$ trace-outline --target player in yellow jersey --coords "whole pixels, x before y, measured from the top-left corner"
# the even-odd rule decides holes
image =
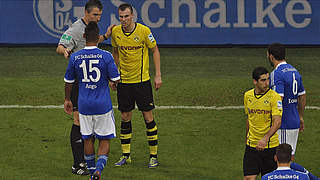
[[[152,90],[149,73],[149,58],[148,51],[150,48],[153,54],[153,58],[155,69],[154,85],[156,90],[160,89],[162,82],[160,68],[160,54],[157,46],[156,41],[148,27],[133,21],[133,9],[131,5],[126,3],[120,5],[118,9],[119,17],[121,24],[112,28],[112,39],[111,41],[113,49],[112,53],[120,72],[120,82],[117,86],[118,109],[121,111],[121,130],[120,135],[122,151],[123,154],[118,162],[115,163],[116,166],[121,166],[131,162],[130,151],[132,132],[132,127],[131,123],[132,115],[132,111],[137,103],[138,108],[142,113],[144,118],[147,130],[146,131],[149,146],[150,154],[149,168],[153,168],[158,166],[157,154],[158,144],[157,127],[153,117],[152,110],[155,108],[153,99]],[[116,89],[114,85],[112,89]]]
[[[244,102],[245,112],[248,116],[246,126],[246,147],[243,162],[243,166],[244,180],[255,180],[257,176],[260,172],[262,176],[270,172],[271,172],[277,168],[277,164],[274,160],[275,151],[279,143],[277,131],[281,125],[282,107],[282,102],[279,94],[269,88],[269,74],[266,68],[262,67],[256,67],[252,73],[253,81],[255,88],[248,91],[244,94]]]

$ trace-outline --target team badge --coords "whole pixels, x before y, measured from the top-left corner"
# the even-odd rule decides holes
[[[136,35],[133,39],[134,41],[139,42],[140,38],[137,36]]]

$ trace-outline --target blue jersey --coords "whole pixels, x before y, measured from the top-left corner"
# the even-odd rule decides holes
[[[270,79],[270,88],[276,91],[283,99],[283,110],[282,121],[280,129],[298,129],[300,126],[300,120],[297,107],[298,100],[298,96],[305,94],[304,85],[303,87],[302,79],[298,71],[292,66],[285,62],[281,62],[275,69],[271,74]]]
[[[278,167],[277,170],[274,171],[263,176],[262,176],[261,180],[278,180],[276,179],[283,180],[310,180],[307,174],[303,173],[304,172],[295,171],[291,169],[288,167]]]
[[[109,52],[101,50],[94,46],[90,46],[76,52],[71,55],[65,76],[64,80],[68,83],[73,83],[77,77],[79,84],[79,89],[78,104],[79,112],[84,115],[97,115],[104,114],[112,110],[112,106],[109,87],[108,88],[109,80],[115,81],[120,79],[119,73],[117,68],[114,62],[113,56]]]
[[[296,171],[299,171],[307,174],[308,175],[310,180],[319,180],[319,178],[315,176],[308,171],[302,166],[296,163],[292,162],[290,165],[290,168]]]

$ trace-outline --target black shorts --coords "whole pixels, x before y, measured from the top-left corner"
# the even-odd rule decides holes
[[[244,153],[243,164],[243,170],[244,176],[255,175],[259,175],[260,172],[262,176],[277,169],[277,164],[274,160],[274,156],[276,153],[276,147],[274,148],[269,148],[262,150],[264,151],[259,151],[254,148],[247,145],[246,144],[245,155]]]
[[[153,99],[152,88],[150,80],[147,81],[139,83],[120,83],[117,85],[117,89],[118,109],[122,112],[128,112],[132,111],[135,107],[135,102],[137,105],[139,110],[142,111],[149,111],[155,108]]]
[[[71,93],[71,97],[70,98],[73,105],[73,111],[78,111],[78,102],[79,88],[79,84],[78,80],[75,80],[75,84],[74,82]]]

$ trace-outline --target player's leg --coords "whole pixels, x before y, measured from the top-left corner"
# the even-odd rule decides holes
[[[158,143],[157,126],[153,116],[152,109],[154,109],[155,108],[153,100],[152,88],[150,80],[142,83],[135,89],[135,98],[138,108],[142,112],[146,126],[146,133],[149,146],[150,154],[150,159],[148,167],[153,168],[158,166],[157,154],[158,150]]]
[[[71,100],[73,104],[73,117],[74,121],[71,129],[70,136],[70,142],[73,155],[74,161],[72,168],[72,173],[80,175],[85,175],[89,174],[88,169],[87,171],[86,165],[84,161],[84,145],[82,137],[81,139],[80,126],[79,120],[78,103],[78,84],[77,80],[72,89],[71,98]],[[79,173],[82,172],[84,173]]]
[[[290,144],[292,148],[293,152],[292,150],[292,155],[294,155],[296,151],[296,148],[298,139],[299,129],[279,129],[277,132],[279,136],[279,140],[280,144],[287,143],[285,144]]]
[[[85,115],[79,114],[80,126],[82,137],[84,140],[84,158],[85,160],[90,174],[94,174],[93,173],[96,169],[95,157],[94,144],[95,138],[94,140],[93,133],[93,117],[89,115]]]
[[[245,153],[243,159],[243,168],[244,180],[255,180],[257,176],[260,172],[260,161],[259,152],[254,148],[247,145],[246,146]]]
[[[107,163],[108,157],[109,157],[110,145],[110,139],[115,138],[116,136],[115,121],[114,117],[113,110],[112,110],[107,113],[102,115],[95,115],[94,118],[95,123],[94,126],[94,130],[96,138],[99,139],[98,155],[97,160],[96,166],[97,168],[95,172],[93,174],[92,179],[100,179],[101,177],[102,172]]]
[[[274,157],[276,153],[276,147],[274,148],[270,148],[264,149],[261,153],[263,157],[262,161],[264,162],[261,164],[262,168],[261,169],[261,177],[266,174],[271,172],[277,169],[277,164],[275,160],[274,161]]]
[[[115,163],[115,166],[121,166],[131,162],[130,154],[131,150],[132,127],[131,121],[132,117],[132,111],[135,107],[135,102],[133,96],[132,85],[128,84],[119,83],[117,87],[118,108],[121,112],[121,124],[120,137],[121,143],[122,155],[119,160]]]

